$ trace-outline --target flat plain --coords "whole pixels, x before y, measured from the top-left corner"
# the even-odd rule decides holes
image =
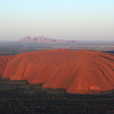
[[[80,95],[82,94],[69,94],[63,89],[43,89],[41,88],[42,84],[34,84],[32,85],[25,80],[21,81],[5,79],[0,78],[0,111],[2,114],[7,113],[19,113],[17,114],[24,113],[80,113],[110,113],[108,114],[114,113],[114,90],[108,91],[102,93],[86,94]],[[86,47],[92,50],[106,51],[107,52],[114,53],[114,49],[112,44],[108,46],[109,47],[103,45],[103,46],[96,44],[98,46],[93,46],[88,47],[81,44],[78,46],[75,44],[70,44],[66,46],[62,44],[55,44],[57,45],[51,44],[34,44],[11,42],[7,42],[9,43],[0,43],[0,54],[1,56],[6,55],[16,55],[20,53],[32,51],[44,50],[49,49],[64,48],[76,50],[81,49]]]

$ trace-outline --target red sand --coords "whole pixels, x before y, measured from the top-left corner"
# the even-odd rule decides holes
[[[100,92],[101,91],[105,91],[114,89],[114,54],[111,54],[103,52],[84,50],[78,50],[78,51],[63,49],[56,49],[52,50],[45,50],[33,52],[29,52],[17,55],[7,64],[7,68],[6,66],[4,67],[5,71],[3,70],[1,70],[4,65],[3,66],[4,62],[0,57],[0,72],[3,76],[2,77],[4,78],[8,78],[12,80],[27,80],[32,84],[36,84],[43,83],[43,88],[60,88],[64,89],[69,93],[89,93],[92,91],[96,91]],[[4,71],[4,74],[2,73],[3,71]]]

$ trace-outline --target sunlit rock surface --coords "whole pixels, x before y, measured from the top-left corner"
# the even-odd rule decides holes
[[[43,83],[42,88],[55,88],[53,89],[59,88],[64,89],[69,93],[81,93],[81,94],[94,92],[98,92],[110,90],[114,89],[114,54],[111,54],[103,52],[85,50],[81,50],[75,51],[76,50],[59,49],[56,49],[52,50],[44,50],[33,52],[21,53],[23,54],[15,55],[14,57],[10,56],[4,57],[0,57],[0,72],[3,78],[8,78],[12,80],[27,80],[32,84],[36,84]]]

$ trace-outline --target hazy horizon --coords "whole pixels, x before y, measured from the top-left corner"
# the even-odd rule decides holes
[[[26,36],[36,37],[39,36],[43,36],[49,38],[55,39],[76,40],[86,40],[101,41],[103,40],[108,41],[113,41],[114,39],[114,31],[113,33],[114,27],[114,1],[112,0],[60,0],[45,0],[47,1],[41,0],[3,0],[1,1],[0,2],[0,28],[1,26],[0,33],[0,41],[16,41]]]

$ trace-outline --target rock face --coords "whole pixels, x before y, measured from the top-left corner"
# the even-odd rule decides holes
[[[13,57],[14,59],[14,56],[0,56],[0,76],[3,75],[4,72],[8,63],[9,63],[9,60],[10,62]]]
[[[82,93],[80,94],[95,92],[105,91],[114,89],[114,54],[111,54],[103,52],[84,50],[78,50],[78,51],[63,49],[55,49],[53,50],[45,50],[33,52],[29,52],[17,55],[8,63],[6,69],[0,72],[4,72],[2,77],[4,78],[8,78],[12,80],[27,80],[32,84],[36,84],[43,83],[42,88],[60,88],[64,89],[69,93]],[[4,67],[1,60],[0,66],[1,64],[0,68]]]
[[[49,43],[76,43],[80,41],[75,40],[65,41],[67,40],[61,39],[56,39],[46,38],[42,36],[32,38],[29,36],[25,37],[24,38],[19,40],[21,42],[36,42]]]

